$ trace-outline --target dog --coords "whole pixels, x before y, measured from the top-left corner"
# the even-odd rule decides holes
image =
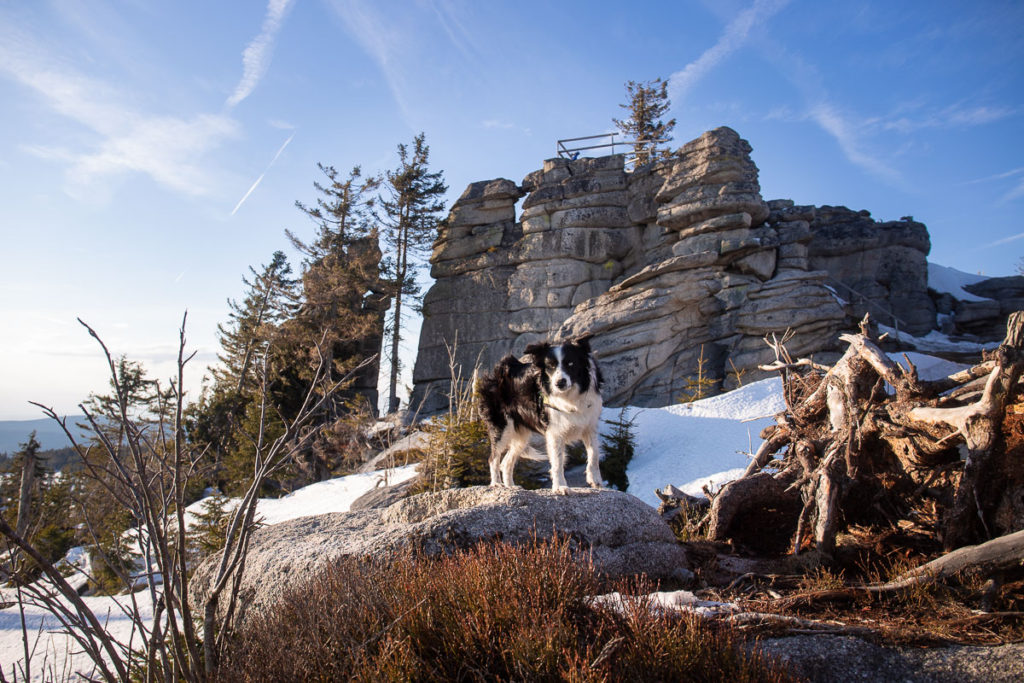
[[[513,471],[519,458],[544,459],[529,446],[530,436],[535,433],[544,436],[549,464],[552,489],[565,494],[568,489],[564,474],[566,444],[581,440],[587,452],[586,482],[593,488],[602,488],[597,446],[598,424],[603,405],[600,392],[602,381],[601,373],[590,349],[590,335],[561,344],[535,343],[527,346],[521,360],[509,354],[498,362],[491,372],[483,376],[478,387],[481,411],[485,420],[491,447],[489,463],[492,486],[513,486]]]

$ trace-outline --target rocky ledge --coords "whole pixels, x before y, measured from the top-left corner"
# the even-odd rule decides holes
[[[430,556],[467,548],[482,541],[498,540],[516,544],[550,538],[554,533],[568,538],[577,552],[591,556],[596,568],[611,579],[644,573],[655,579],[687,578],[686,557],[666,523],[661,520],[654,509],[629,494],[608,490],[572,489],[564,496],[548,490],[534,491],[496,487],[475,487],[414,495],[385,508],[304,517],[259,529],[253,536],[239,594],[240,619],[272,607],[284,591],[314,577],[318,568],[342,556],[384,558],[416,549]],[[196,607],[204,603],[220,557],[219,553],[201,563],[190,582],[190,598]]]

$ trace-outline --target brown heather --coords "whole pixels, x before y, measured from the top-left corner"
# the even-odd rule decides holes
[[[575,560],[566,542],[538,542],[527,548],[492,543],[439,560],[408,556],[387,564],[349,559],[332,565],[304,586],[285,595],[275,612],[259,619],[234,638],[218,675],[224,681],[720,681],[789,681],[780,667],[741,649],[731,634],[691,618],[655,614],[641,600],[621,614],[590,606],[588,597],[607,591],[591,564]],[[640,580],[615,588],[639,595],[653,588]]]

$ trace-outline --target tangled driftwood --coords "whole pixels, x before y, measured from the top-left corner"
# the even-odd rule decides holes
[[[906,369],[890,359],[870,335],[866,316],[859,334],[841,335],[849,347],[832,368],[805,359],[793,360],[785,350],[784,339],[768,341],[776,350],[777,362],[762,368],[781,372],[787,408],[761,434],[763,442],[743,476],[725,486],[714,499],[708,517],[710,539],[723,541],[737,533],[737,525],[757,524],[759,510],[792,510],[788,525],[793,553],[812,548],[826,557],[834,551],[837,533],[852,523],[910,520],[925,506],[937,513],[937,532],[947,550],[1024,529],[1024,458],[1009,451],[1003,431],[1008,406],[1016,391],[1024,364],[1024,311],[1011,314],[1004,342],[981,363],[969,369],[935,381],[922,381],[908,358]]]

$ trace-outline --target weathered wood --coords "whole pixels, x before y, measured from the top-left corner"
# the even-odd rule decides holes
[[[709,540],[725,540],[728,536],[729,528],[733,520],[740,512],[755,507],[766,506],[796,496],[787,493],[787,483],[766,472],[760,472],[751,476],[738,479],[723,487],[712,503],[708,536]]]
[[[736,516],[798,497],[802,500],[793,541],[794,554],[810,544],[825,557],[832,551],[840,526],[860,514],[894,521],[921,504],[922,495],[939,504],[943,520],[942,538],[948,549],[1011,531],[1006,520],[1017,515],[1011,494],[1021,495],[1024,464],[1008,461],[1001,431],[1007,404],[1018,388],[1024,362],[1024,314],[1011,315],[1005,340],[993,358],[937,381],[922,381],[908,357],[903,365],[892,361],[869,334],[867,315],[861,323],[860,333],[840,335],[848,348],[830,369],[789,355],[778,338],[765,339],[775,352],[776,362],[763,367],[782,373],[787,410],[776,416],[776,425],[763,431],[763,441],[741,479],[724,487],[708,513],[712,539],[724,540]],[[964,406],[962,399],[977,387],[984,390],[978,399]],[[853,491],[873,491],[871,500],[848,497]],[[763,470],[769,462],[780,472],[771,476]],[[780,492],[778,485],[784,478],[790,484]],[[961,465],[961,449],[966,445],[967,456]]]
[[[986,574],[1019,566],[1024,560],[1024,529],[977,545],[962,547],[905,573],[893,581],[884,584],[867,586],[868,592],[879,593],[895,591],[921,584],[938,582],[949,578],[960,572],[967,570],[978,570]]]

